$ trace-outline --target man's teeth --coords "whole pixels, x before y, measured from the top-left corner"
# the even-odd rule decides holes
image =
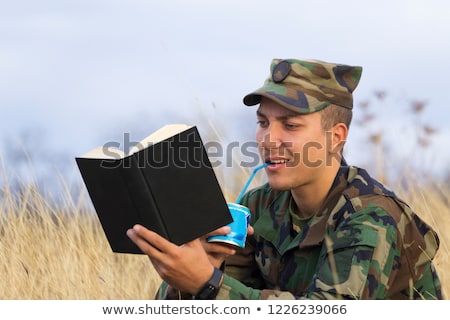
[[[286,163],[289,161],[285,159],[283,160],[271,160],[270,163],[275,164],[279,164]]]

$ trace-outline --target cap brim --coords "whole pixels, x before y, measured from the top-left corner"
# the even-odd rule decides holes
[[[247,95],[243,98],[243,103],[247,106],[253,106],[259,104],[261,101],[262,96],[259,94],[253,93],[251,93]]]
[[[284,99],[283,95],[280,95],[277,91],[273,90],[273,85],[271,86],[264,86],[257,90],[251,93],[246,95],[243,99],[243,103],[247,106],[253,106],[261,103],[262,97],[265,97],[290,110],[300,114],[306,114],[318,111],[324,108],[330,104],[329,102],[321,102],[317,101],[316,105],[315,105],[313,110],[309,109],[307,104],[303,103],[299,101],[295,101],[295,104],[289,103]]]
[[[244,104],[248,106],[252,106],[256,105],[260,103],[263,96],[283,105],[285,104],[278,100],[280,99],[276,99],[274,95],[277,94],[279,95],[284,93],[286,89],[285,86],[273,83],[274,82],[266,82],[263,86],[252,92],[246,95],[243,99]]]

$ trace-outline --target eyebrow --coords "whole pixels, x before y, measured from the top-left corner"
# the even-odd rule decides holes
[[[281,115],[276,117],[277,120],[286,120],[299,116],[299,114],[289,110],[285,110],[287,111],[286,114]],[[267,117],[263,112],[258,109],[257,108],[256,114],[258,117],[262,117],[267,118]]]

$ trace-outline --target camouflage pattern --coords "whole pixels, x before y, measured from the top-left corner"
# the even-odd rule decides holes
[[[315,60],[279,59],[273,59],[270,68],[271,73],[262,87],[244,97],[244,104],[248,106],[259,104],[262,96],[269,98],[289,109],[302,114],[315,112],[323,109],[332,103],[350,109],[353,107],[353,98],[352,94],[359,82],[362,71],[362,67],[331,63]]]
[[[433,230],[427,225],[401,200],[395,194],[373,179],[364,170],[354,167],[342,166],[332,188],[320,211],[296,234],[292,232],[293,228],[289,211],[290,191],[274,191],[267,185],[248,193],[243,201],[253,213],[252,222],[256,235],[249,240],[246,251],[228,261],[227,272],[235,278],[227,276],[218,298],[229,299],[271,299],[276,298],[337,299],[442,299],[440,281],[431,262],[439,246],[439,239]],[[243,284],[251,286],[251,290]]]
[[[433,230],[426,224],[401,200],[392,192],[370,177],[364,170],[355,167],[341,166],[330,192],[321,209],[309,221],[295,221],[290,208],[292,198],[290,192],[273,190],[267,184],[247,193],[241,203],[249,207],[252,213],[251,223],[256,233],[247,239],[246,248],[226,261],[225,277],[217,299],[442,299],[441,284],[432,262],[439,246],[439,239]],[[157,294],[157,299],[184,299],[192,297],[182,295],[164,283]]]

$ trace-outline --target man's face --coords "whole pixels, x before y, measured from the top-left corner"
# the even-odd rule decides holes
[[[287,190],[317,183],[321,178],[327,165],[327,145],[331,142],[327,140],[327,135],[321,125],[321,114],[318,112],[302,115],[285,108],[267,98],[262,98],[257,114],[258,124],[256,132],[256,139],[262,160],[271,164],[265,168],[269,183],[273,189]]]

